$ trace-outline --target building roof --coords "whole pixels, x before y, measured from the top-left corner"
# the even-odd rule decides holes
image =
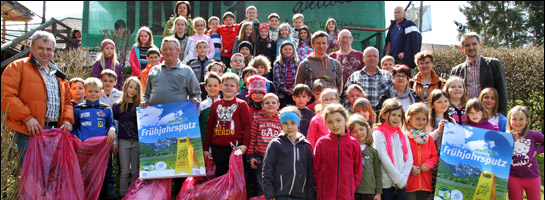
[[[70,27],[72,30],[76,29],[81,31],[82,29],[82,20],[81,18],[77,18],[67,17],[59,21]]]
[[[15,1],[2,1],[1,6],[2,18],[6,20],[7,21],[12,21],[27,22],[31,20],[33,16],[35,16],[33,12],[21,4]]]

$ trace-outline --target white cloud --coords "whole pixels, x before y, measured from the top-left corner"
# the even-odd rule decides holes
[[[447,143],[452,145],[461,146],[465,144],[466,142],[466,138],[470,137],[472,133],[461,127],[460,126],[446,125],[444,133],[443,140]]]
[[[140,117],[140,123],[138,123],[138,128],[141,129],[143,124],[145,124],[149,125],[154,124],[158,122],[163,110],[162,108],[152,107],[151,106],[144,109],[139,110],[138,114]]]
[[[475,149],[488,150],[488,145],[485,141],[479,140],[477,141],[472,141],[467,143],[464,148],[469,149],[473,151],[477,150]]]
[[[489,148],[493,148],[497,145],[495,145],[495,141],[488,141]]]
[[[168,122],[176,119],[176,115],[174,113],[170,113],[166,115],[160,119],[157,123],[157,125],[163,125],[168,123]]]

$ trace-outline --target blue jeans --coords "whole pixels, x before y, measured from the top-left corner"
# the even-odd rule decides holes
[[[258,162],[254,164],[257,166],[257,169],[253,170],[255,174],[257,185],[256,183],[257,195],[259,196],[263,195],[263,188],[262,179],[263,181],[262,175],[262,171],[263,161],[264,157],[256,153],[256,158],[258,161]]]
[[[406,189],[397,189],[394,187],[390,187],[392,188],[383,189],[383,193],[381,199],[386,200],[406,200]]]
[[[18,150],[20,153],[19,168],[21,168],[26,154],[26,150],[27,150],[30,138],[30,136],[24,134],[17,131],[14,131],[16,143],[16,146]],[[45,125],[44,129],[52,129],[53,127]]]

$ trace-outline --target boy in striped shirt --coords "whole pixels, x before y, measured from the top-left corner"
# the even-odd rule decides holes
[[[220,21],[218,17],[214,16],[213,16],[208,19],[209,32],[208,35],[211,39],[211,40],[214,45],[213,47],[208,47],[210,48],[214,48],[215,53],[213,59],[217,61],[221,61],[221,51],[223,46],[222,45],[222,38],[218,31],[220,25]]]
[[[278,113],[279,105],[280,105],[278,97],[272,93],[268,93],[263,97],[262,104],[264,111],[257,114],[253,119],[251,129],[250,144],[248,150],[248,154],[251,166],[255,171],[257,182],[257,191],[258,195],[263,195],[262,178],[262,162],[268,145],[270,141],[278,136],[282,132],[282,128]]]

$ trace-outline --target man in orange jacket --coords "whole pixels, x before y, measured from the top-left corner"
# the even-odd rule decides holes
[[[71,131],[74,122],[73,113],[73,108],[71,104],[71,94],[67,76],[59,70],[57,66],[51,61],[54,51],[56,43],[55,38],[52,34],[44,31],[38,31],[31,37],[31,53],[28,57],[19,59],[14,61],[8,65],[2,75],[1,84],[1,94],[3,98],[1,109],[8,112],[6,123],[7,128],[15,132],[16,145],[21,154],[19,165],[20,167],[24,158],[30,137],[41,134],[43,129],[49,129],[61,127],[65,131]]]

